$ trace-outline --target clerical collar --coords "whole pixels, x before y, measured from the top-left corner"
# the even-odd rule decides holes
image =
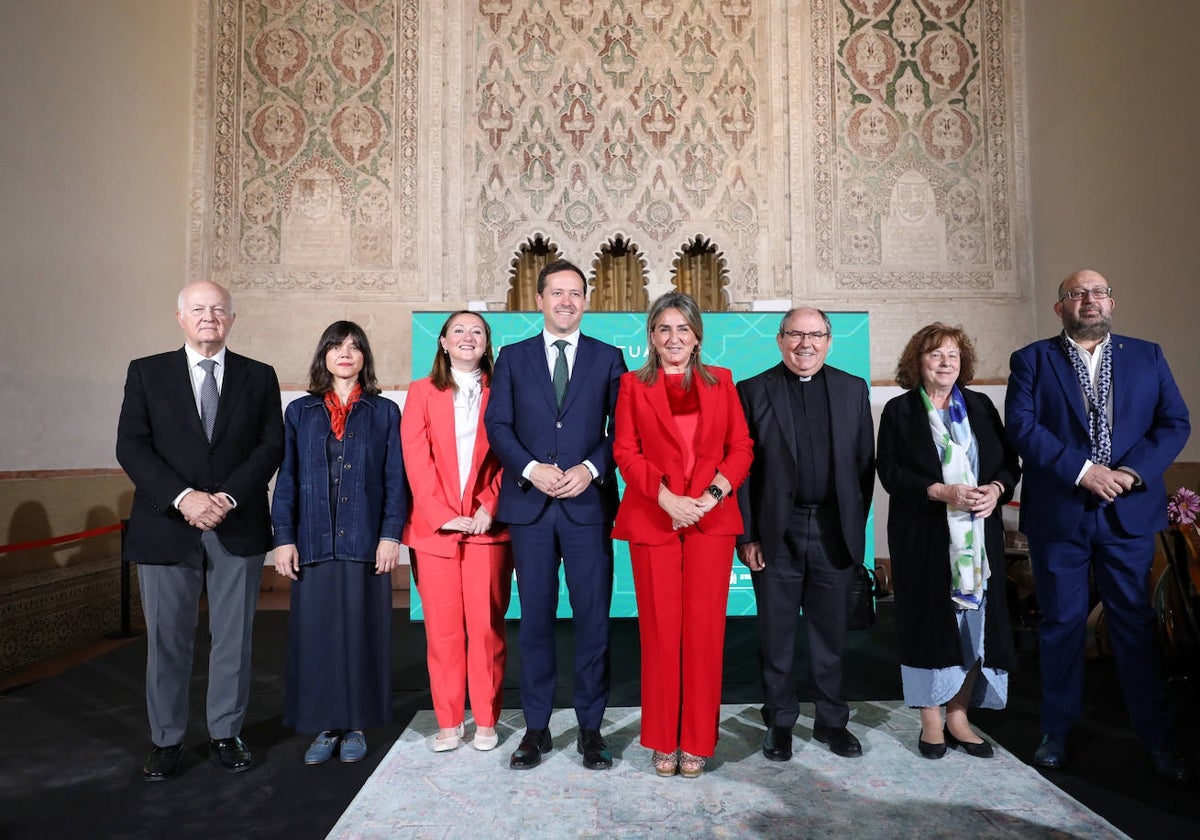
[[[802,376],[788,369],[789,376],[795,381],[801,383],[806,383],[810,382],[821,375],[824,368],[822,365],[814,374],[807,376]]]

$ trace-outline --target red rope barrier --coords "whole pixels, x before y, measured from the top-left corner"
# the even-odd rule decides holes
[[[0,554],[10,553],[71,542],[120,531],[123,527],[122,522],[111,525],[72,534],[35,540],[26,542],[0,546]]]

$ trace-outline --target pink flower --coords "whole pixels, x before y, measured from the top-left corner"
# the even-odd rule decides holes
[[[1180,487],[1169,499],[1167,509],[1169,523],[1176,525],[1185,525],[1194,523],[1200,510],[1200,495],[1188,488]]]

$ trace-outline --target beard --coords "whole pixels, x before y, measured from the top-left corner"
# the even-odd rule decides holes
[[[1062,319],[1064,328],[1068,336],[1077,341],[1086,340],[1101,340],[1111,332],[1112,321],[1111,314],[1100,313],[1090,319],[1086,319],[1063,312]]]

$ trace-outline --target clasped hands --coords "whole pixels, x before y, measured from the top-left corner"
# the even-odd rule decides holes
[[[218,493],[209,493],[196,490],[192,490],[185,495],[178,505],[179,510],[189,524],[201,530],[210,530],[221,523],[234,506],[225,495]]]
[[[1097,464],[1093,464],[1078,481],[1079,485],[1106,502],[1112,502],[1118,497],[1130,491],[1137,483],[1137,477],[1130,472]]]
[[[550,497],[561,499],[573,498],[581,494],[593,480],[592,473],[585,464],[578,464],[566,470],[560,469],[557,465],[548,463],[538,463],[531,470],[529,480],[538,490]]]
[[[457,516],[441,526],[440,530],[461,532],[470,535],[478,535],[486,533],[490,528],[493,522],[493,518],[489,512],[481,506],[473,516]]]
[[[1001,492],[998,484],[991,483],[981,486],[974,486],[966,484],[935,484],[930,489],[930,496],[936,500],[940,501],[957,510],[976,514],[979,518],[985,518],[991,515],[997,505]]]
[[[665,485],[660,488],[657,501],[659,506],[666,512],[671,519],[673,529],[678,530],[694,525],[718,504],[718,500],[705,491],[698,496],[694,497],[673,494]]]

